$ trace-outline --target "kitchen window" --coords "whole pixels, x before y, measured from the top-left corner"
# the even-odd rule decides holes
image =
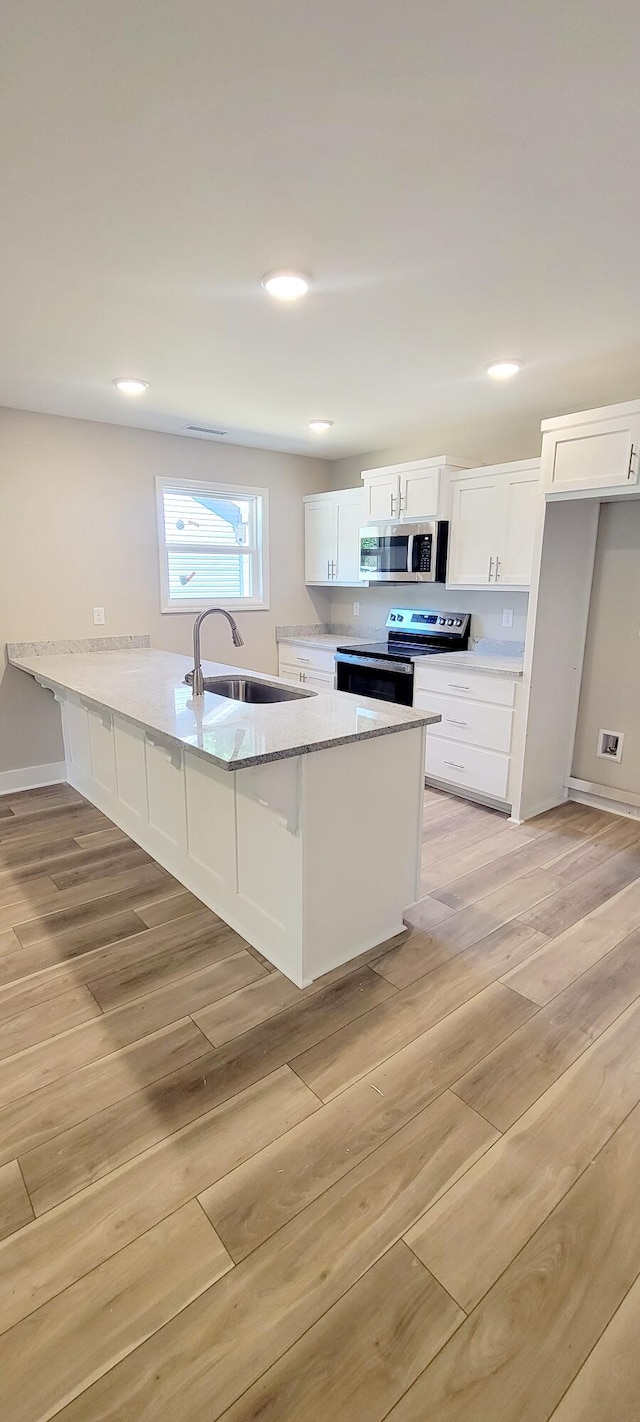
[[[228,609],[268,607],[268,490],[162,477],[156,480],[162,612],[197,612],[218,602]]]

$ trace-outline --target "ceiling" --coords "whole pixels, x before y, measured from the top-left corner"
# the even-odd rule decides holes
[[[423,433],[527,421],[533,429],[543,416],[640,395],[640,130],[638,92],[640,9],[635,0],[439,0],[107,0],[4,0],[1,23],[0,404],[177,432],[190,422],[223,430],[235,442],[339,456],[400,443]],[[311,294],[297,305],[276,304],[259,287],[263,272],[297,266],[315,276]],[[492,383],[481,370],[485,361],[518,356],[526,367],[508,386]],[[133,373],[151,386],[137,403],[116,393],[111,380]],[[316,415],[336,422],[328,436],[312,436],[305,426]]]

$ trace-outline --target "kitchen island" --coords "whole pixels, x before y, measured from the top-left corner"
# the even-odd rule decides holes
[[[439,715],[327,690],[269,704],[250,705],[207,692],[196,700],[184,679],[192,664],[188,658],[143,647],[125,650],[35,654],[14,646],[8,649],[10,662],[35,679],[60,702],[68,781],[296,984],[300,987],[402,931],[404,910],[418,897],[426,729]],[[283,687],[285,682],[231,666],[204,662],[205,676],[247,677]]]

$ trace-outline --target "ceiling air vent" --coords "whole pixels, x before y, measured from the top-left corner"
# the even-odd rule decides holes
[[[190,424],[184,428],[184,432],[203,436],[214,437],[223,437],[227,432],[218,429]]]

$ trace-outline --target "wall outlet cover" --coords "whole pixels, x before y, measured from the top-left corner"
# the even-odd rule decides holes
[[[353,601],[353,616],[360,616],[360,605],[359,601]]]
[[[514,614],[512,609],[503,609],[502,616],[502,624],[503,628],[513,628],[513,618]]]
[[[105,625],[105,611],[104,607],[93,607],[93,621],[94,625]]]

